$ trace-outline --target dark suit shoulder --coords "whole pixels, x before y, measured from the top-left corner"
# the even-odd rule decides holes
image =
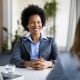
[[[51,45],[56,44],[55,39],[56,38],[51,37],[47,37],[48,41],[49,42],[53,44]]]
[[[21,37],[17,40],[21,41],[25,41],[29,39],[26,37]]]
[[[24,39],[29,37],[24,36],[20,36],[19,39]]]
[[[54,42],[54,38],[52,37],[47,37],[47,39],[52,41],[53,40]]]

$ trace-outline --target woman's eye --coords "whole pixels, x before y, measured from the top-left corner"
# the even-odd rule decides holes
[[[34,22],[30,22],[30,24],[34,24]]]
[[[40,22],[37,23],[40,24]]]

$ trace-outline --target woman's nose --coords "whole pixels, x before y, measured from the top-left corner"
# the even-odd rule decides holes
[[[37,27],[38,27],[38,23],[35,23],[34,26]]]

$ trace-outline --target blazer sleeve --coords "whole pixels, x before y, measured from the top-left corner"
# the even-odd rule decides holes
[[[52,38],[51,49],[51,58],[53,63],[57,62],[56,61],[57,56],[59,53],[59,51],[56,43],[54,38]]]
[[[21,42],[21,38],[20,38],[12,51],[11,55],[12,53],[10,63],[13,64],[14,64],[18,67],[25,67],[21,64],[25,61],[21,58],[21,48],[20,50]]]

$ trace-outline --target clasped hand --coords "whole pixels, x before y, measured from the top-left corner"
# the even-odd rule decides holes
[[[23,63],[24,67],[31,67],[36,70],[41,70],[45,69],[49,67],[52,67],[53,65],[52,61],[47,61],[42,58],[38,58],[40,59],[36,59],[32,61],[26,61]]]
[[[32,68],[36,70],[41,70],[45,69],[49,67],[48,62],[50,61],[47,61],[42,58],[34,60],[32,62]]]

